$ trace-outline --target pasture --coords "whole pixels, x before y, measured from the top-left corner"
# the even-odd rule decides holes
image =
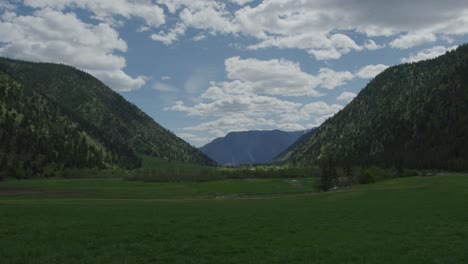
[[[250,179],[217,181],[194,183],[166,183],[127,181],[112,179],[89,180],[83,179],[67,180],[61,179],[10,181],[0,182],[0,263],[236,263],[468,263],[468,176],[434,176],[393,179],[373,184],[351,187],[328,193],[317,192],[317,178],[279,179]]]

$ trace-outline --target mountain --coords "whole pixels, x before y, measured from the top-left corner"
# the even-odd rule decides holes
[[[0,161],[11,167],[15,164],[24,168],[34,167],[37,172],[49,165],[67,167],[102,167],[117,166],[127,168],[135,168],[141,166],[141,160],[138,155],[143,154],[173,160],[206,165],[214,164],[207,156],[158,124],[134,105],[128,102],[120,95],[113,91],[93,76],[69,66],[47,63],[36,63],[0,58],[0,91],[1,95],[0,136]]]
[[[270,131],[256,131],[232,132],[221,138],[216,139],[199,149],[214,160],[221,164],[239,165],[267,163],[295,142],[300,136],[304,135],[307,131],[288,132],[277,130]]]
[[[324,159],[358,165],[375,165],[417,168],[428,168],[454,170],[468,170],[468,45],[464,45],[435,59],[391,67],[373,79],[348,106],[328,120],[303,142],[276,160],[299,165],[316,164]]]
[[[277,155],[271,160],[274,161],[275,161],[279,159],[287,159],[294,149],[305,142],[316,130],[316,128],[312,128],[312,129],[307,130],[292,144]]]

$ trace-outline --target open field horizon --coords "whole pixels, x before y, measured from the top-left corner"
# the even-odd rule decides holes
[[[60,179],[13,181],[0,182],[0,189],[19,192],[0,196],[0,258],[2,263],[302,263],[465,263],[468,259],[468,212],[465,207],[468,193],[468,176],[447,176],[416,177],[392,179],[368,185],[360,185],[333,192],[317,192],[315,179],[252,179],[194,183],[147,183],[116,180],[66,180]],[[46,192],[60,189],[63,193]]]

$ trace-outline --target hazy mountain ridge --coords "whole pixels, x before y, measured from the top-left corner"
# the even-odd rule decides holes
[[[287,148],[308,131],[287,132],[278,130],[266,131],[254,130],[256,131],[230,132],[225,137],[217,138],[199,149],[214,160],[221,164],[239,165],[250,164],[258,164],[270,162],[275,157]]]
[[[468,74],[468,45],[464,45],[455,50],[435,59],[416,63],[399,65],[387,69],[368,84],[351,103],[321,126],[307,140],[276,160],[300,165],[317,163],[322,159],[329,158],[342,162],[365,165],[370,164],[390,166],[403,166],[417,168],[432,168],[456,170],[468,169],[468,142],[466,138],[468,131]]]

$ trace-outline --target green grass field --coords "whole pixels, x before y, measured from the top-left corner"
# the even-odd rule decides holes
[[[291,179],[232,180],[198,183],[147,183],[116,180],[37,180],[0,182],[0,263],[246,263],[468,263],[468,176],[435,176],[396,179],[341,190],[329,193],[316,193],[317,181],[311,178]]]

